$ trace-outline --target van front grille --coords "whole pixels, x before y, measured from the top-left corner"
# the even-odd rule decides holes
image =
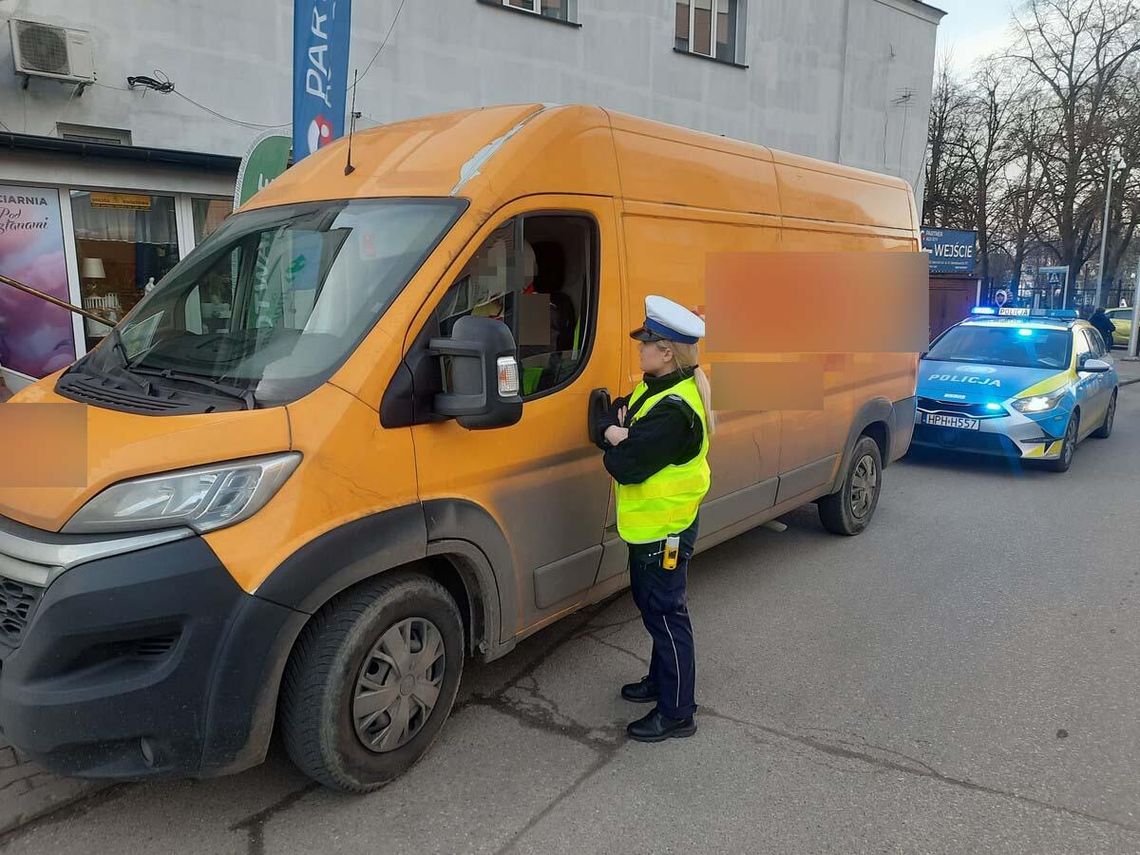
[[[0,642],[12,648],[19,647],[25,631],[45,589],[0,576]]]

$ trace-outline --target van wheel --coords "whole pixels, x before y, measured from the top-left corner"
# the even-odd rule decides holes
[[[818,500],[818,512],[822,525],[829,531],[836,534],[851,536],[861,533],[869,524],[877,506],[882,484],[882,466],[880,450],[876,442],[870,437],[861,436],[854,447],[845,477],[839,490]]]
[[[398,777],[426,753],[439,734],[456,697],[463,665],[464,633],[458,609],[446,590],[433,580],[417,575],[402,574],[361,585],[339,596],[318,613],[305,628],[287,665],[280,704],[282,737],[291,759],[302,772],[327,787],[351,793],[371,792]]]
[[[1103,421],[1102,425],[1095,430],[1090,436],[1101,439],[1108,438],[1111,434],[1113,429],[1115,414],[1117,406],[1117,391],[1114,390]]]

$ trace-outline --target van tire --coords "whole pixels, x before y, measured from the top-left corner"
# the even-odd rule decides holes
[[[854,445],[840,489],[819,499],[817,504],[820,521],[829,532],[846,536],[854,536],[866,529],[872,518],[878,502],[882,487],[882,464],[881,453],[877,443],[870,436],[862,435]]]
[[[460,613],[444,586],[419,574],[397,573],[364,583],[341,594],[314,615],[301,634],[286,667],[279,706],[282,739],[292,762],[307,776],[329,788],[350,793],[364,793],[376,790],[403,774],[427,752],[440,733],[456,697],[462,673],[464,650],[464,631]],[[443,662],[435,661],[438,696],[425,718],[417,693],[393,666],[385,678],[398,692],[397,702],[416,709],[420,720],[415,736],[383,753],[368,748],[358,734],[357,697],[366,668],[384,667],[373,653],[385,634],[399,626],[401,640],[408,633],[408,649],[415,648],[414,628],[418,627],[421,650],[433,627],[442,639]],[[379,721],[394,721],[385,711]]]

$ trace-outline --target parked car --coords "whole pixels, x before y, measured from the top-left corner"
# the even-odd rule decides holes
[[[1115,328],[1112,335],[1113,340],[1109,346],[1128,346],[1130,342],[1133,314],[1133,308],[1118,308],[1114,309],[1108,309],[1105,313],[1112,322]]]
[[[920,362],[916,424],[912,442],[916,447],[927,446],[959,453],[1000,455],[1043,464],[1057,471],[1069,470],[1078,443],[1088,436],[1107,438],[1112,432],[1118,393],[1118,374],[1098,332],[1086,321],[1076,319],[1076,312],[1044,312],[1036,316],[995,316],[990,308],[952,327],[935,340]]]

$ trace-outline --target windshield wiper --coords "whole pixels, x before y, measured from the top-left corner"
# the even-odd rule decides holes
[[[229,397],[242,401],[249,410],[255,409],[257,405],[255,395],[251,389],[222,383],[197,375],[174,371],[170,369],[149,369],[136,366],[130,369],[134,373],[195,384],[211,389]]]

